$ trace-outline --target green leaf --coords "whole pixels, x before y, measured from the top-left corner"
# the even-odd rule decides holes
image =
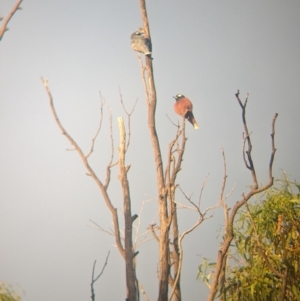
[[[298,288],[294,285],[292,287],[292,291],[294,295],[295,296],[297,301],[300,301],[300,293]]]
[[[230,249],[236,251],[229,258],[226,269],[226,282],[225,287],[222,293],[227,301],[244,301],[252,300],[256,301],[277,300],[281,293],[282,281],[273,271],[274,269],[280,273],[282,273],[284,267],[288,267],[289,271],[287,281],[287,290],[286,295],[288,301],[300,301],[299,295],[300,283],[299,265],[300,261],[300,205],[300,197],[294,193],[295,188],[300,192],[300,184],[291,183],[285,175],[284,179],[277,182],[277,186],[270,189],[253,203],[249,204],[249,210],[244,210],[237,213],[236,220],[234,224],[235,246]],[[268,263],[261,251],[267,256]]]

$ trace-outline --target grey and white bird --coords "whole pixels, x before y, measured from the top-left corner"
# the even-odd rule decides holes
[[[144,33],[140,31],[135,31],[131,36],[131,46],[134,51],[140,52],[145,54],[146,55],[151,57],[151,43],[149,39],[145,37]]]

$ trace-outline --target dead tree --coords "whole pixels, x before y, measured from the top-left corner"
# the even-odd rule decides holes
[[[185,122],[183,121],[183,126],[179,127],[175,138],[169,145],[166,167],[164,172],[163,162],[155,122],[155,113],[157,101],[153,70],[153,61],[149,56],[145,56],[145,66],[140,62],[148,112],[148,125],[154,158],[156,174],[157,186],[160,230],[158,235],[154,234],[159,244],[159,288],[158,301],[165,301],[170,300],[181,301],[180,277],[183,255],[181,243],[186,234],[191,232],[202,223],[208,211],[216,207],[214,205],[203,212],[200,211],[200,203],[198,207],[189,198],[188,201],[195,207],[191,210],[196,210],[199,214],[199,218],[191,228],[179,235],[177,213],[177,204],[175,200],[175,195],[178,184],[176,184],[177,175],[180,172],[187,139],[185,136]],[[143,32],[151,42],[151,38],[145,0],[140,0],[140,5],[143,23]],[[168,295],[169,284],[172,289],[170,296]],[[216,206],[220,206],[219,202]]]
[[[12,9],[4,19],[0,17],[0,21],[4,20],[3,21],[3,23],[1,27],[0,28],[0,41],[1,41],[3,37],[5,32],[9,30],[8,29],[7,26],[9,22],[15,13],[16,11],[21,9],[20,5],[23,0],[18,0]]]
[[[168,153],[168,161],[164,172],[162,157],[155,122],[155,113],[157,100],[153,72],[152,60],[150,56],[145,56],[145,67],[141,64],[147,103],[148,113],[148,124],[154,157],[156,173],[159,215],[159,235],[155,235],[153,226],[148,227],[152,231],[159,244],[159,292],[158,301],[167,301],[169,298],[175,301],[181,301],[180,276],[183,256],[183,252],[181,244],[183,238],[202,222],[205,218],[205,214],[214,207],[208,208],[203,214],[200,210],[191,200],[187,198],[190,203],[194,206],[199,214],[199,218],[192,227],[179,236],[177,214],[177,204],[175,198],[176,187],[177,189],[176,179],[181,167],[182,160],[184,153],[186,140],[185,133],[185,123],[177,127],[177,133],[174,140],[170,143]],[[102,117],[99,128],[95,136],[92,140],[92,144],[89,152],[85,155],[80,147],[62,125],[57,115],[47,80],[42,79],[45,88],[50,102],[50,106],[56,122],[62,132],[66,137],[79,155],[87,171],[87,173],[96,183],[112,216],[114,228],[113,234],[115,237],[117,247],[125,261],[126,271],[127,300],[131,301],[135,301],[139,299],[139,292],[138,287],[142,287],[136,278],[135,261],[136,252],[133,244],[132,237],[133,230],[132,223],[136,219],[136,215],[131,215],[131,209],[130,190],[128,178],[128,173],[130,166],[125,164],[126,152],[129,146],[130,132],[130,126],[128,129],[128,138],[126,141],[126,133],[122,117],[118,120],[120,136],[119,155],[117,162],[113,163],[113,145],[112,148],[112,156],[110,161],[106,168],[106,179],[104,182],[100,180],[89,163],[89,157],[93,152],[94,144],[101,127]],[[122,187],[124,216],[125,225],[124,238],[121,238],[117,209],[113,205],[108,193],[108,189],[111,179],[111,168],[117,165],[119,166],[119,179]],[[147,14],[145,0],[140,0],[140,4],[143,22],[143,29],[146,36],[151,40]],[[127,113],[124,107],[121,96],[121,102],[130,122],[130,117],[131,113]],[[172,288],[170,297],[168,295],[169,284]],[[124,247],[121,240],[124,239]],[[145,76],[149,79],[146,81]],[[113,144],[112,133],[111,138]]]
[[[132,224],[134,220],[131,213],[131,204],[128,180],[128,173],[130,166],[126,166],[125,161],[125,155],[129,145],[129,140],[126,140],[126,134],[123,119],[120,117],[118,121],[120,134],[119,157],[118,161],[113,164],[113,153],[112,120],[110,115],[110,117],[112,152],[111,159],[106,168],[106,178],[105,182],[99,179],[96,173],[89,163],[89,156],[93,153],[95,141],[101,128],[102,120],[102,114],[101,115],[99,127],[92,141],[91,148],[87,154],[83,153],[82,149],[65,129],[59,119],[53,102],[53,98],[48,85],[48,80],[42,78],[43,84],[48,96],[51,109],[55,120],[62,133],[69,141],[79,155],[87,171],[87,175],[91,177],[95,181],[112,216],[114,230],[113,234],[115,237],[117,248],[125,261],[126,273],[127,299],[131,301],[138,301],[138,291],[135,273],[134,258],[137,254],[133,248],[132,237]],[[123,204],[125,225],[124,238],[124,247],[123,245],[120,230],[118,213],[112,202],[108,193],[108,189],[111,179],[111,168],[117,165],[119,166],[119,179],[121,183],[123,198]],[[103,102],[101,102],[101,112],[102,112]],[[127,116],[130,118],[131,113]]]
[[[152,59],[148,56],[145,56],[146,67],[142,71],[144,79],[144,71],[146,71],[148,79],[148,86],[144,80],[146,91],[146,98],[148,110],[148,125],[154,156],[156,175],[160,225],[159,246],[159,292],[158,301],[163,301],[167,300],[168,296],[169,270],[169,237],[171,220],[171,216],[169,215],[168,208],[167,197],[165,189],[166,188],[163,167],[163,162],[155,122],[155,115],[157,100],[156,91],[153,73]],[[143,28],[146,36],[151,42],[151,37],[146,7],[145,0],[140,0],[140,5],[143,23]]]
[[[220,200],[216,205],[212,206],[201,212],[200,206],[192,202],[190,198],[186,197],[192,205],[192,210],[196,210],[199,214],[199,218],[191,228],[179,235],[177,213],[177,203],[175,199],[175,193],[178,186],[176,183],[177,175],[180,172],[187,139],[185,136],[185,120],[182,124],[182,127],[178,126],[177,134],[174,140],[170,143],[165,171],[164,169],[160,146],[155,121],[155,116],[157,100],[153,70],[153,62],[151,56],[145,56],[145,67],[140,57],[138,56],[140,62],[148,112],[148,125],[152,147],[155,165],[158,198],[159,224],[159,234],[156,234],[151,224],[150,228],[159,245],[159,286],[158,301],[165,301],[169,300],[180,301],[181,299],[180,278],[183,255],[181,243],[184,237],[190,233],[204,221],[208,212],[221,205]],[[146,7],[145,0],[140,0],[140,5],[143,24],[142,30],[147,38],[151,41],[149,24]],[[169,284],[173,288],[169,297]]]
[[[169,248],[170,238],[170,228],[172,220],[172,212],[169,211],[167,193],[168,195],[168,189],[165,181],[163,163],[160,146],[155,123],[155,115],[157,100],[153,71],[152,58],[148,56],[145,56],[145,67],[142,67],[142,75],[145,89],[148,114],[148,125],[154,158],[155,164],[156,177],[157,187],[159,214],[160,232],[158,237],[159,239],[159,286],[158,301],[166,301],[168,298],[168,290],[170,271],[169,260],[170,252]],[[145,0],[140,0],[140,5],[143,24],[143,29],[147,38],[151,41],[151,37],[146,7]],[[146,83],[145,76],[148,78],[148,84]]]
[[[221,206],[228,212],[225,202],[224,191],[226,180],[226,170],[225,157],[223,151],[224,165],[224,174],[219,201],[214,205],[201,212],[200,207],[201,192],[198,205],[182,190],[176,181],[178,174],[182,168],[182,162],[187,139],[185,135],[185,120],[178,128],[174,139],[169,145],[165,171],[155,121],[155,116],[157,100],[153,70],[153,62],[151,56],[145,55],[145,65],[143,65],[140,54],[138,57],[140,62],[148,112],[148,126],[153,153],[156,176],[159,218],[159,233],[157,234],[153,225],[149,227],[159,246],[159,256],[158,260],[159,272],[159,280],[158,301],[181,301],[180,279],[183,256],[182,242],[185,236],[190,233],[206,219],[209,211]],[[137,216],[131,214],[131,206],[130,189],[128,177],[130,166],[126,164],[126,153],[129,147],[130,135],[130,127],[128,127],[127,137],[122,117],[118,119],[120,138],[118,160],[113,163],[113,155],[114,151],[112,129],[112,120],[110,116],[112,152],[111,159],[106,168],[106,178],[103,182],[97,175],[89,163],[89,158],[93,152],[94,144],[101,127],[102,117],[96,135],[92,140],[92,144],[89,152],[85,155],[80,147],[62,125],[57,115],[47,80],[42,80],[47,93],[54,118],[61,131],[69,141],[79,155],[87,171],[87,175],[95,181],[112,216],[116,245],[125,262],[127,294],[126,300],[133,301],[139,301],[139,287],[145,296],[145,293],[136,278],[135,257],[138,253],[135,249],[132,237],[133,233],[133,223]],[[245,132],[243,153],[246,166],[251,172],[253,180],[253,185],[249,193],[243,196],[241,200],[236,203],[229,216],[226,214],[226,225],[224,242],[218,256],[217,265],[209,298],[208,300],[213,300],[223,277],[221,273],[225,268],[227,252],[233,237],[233,224],[235,215],[239,208],[255,194],[264,190],[273,185],[272,166],[275,153],[274,138],[274,128],[277,115],[274,117],[272,129],[272,154],[269,166],[270,182],[266,185],[259,188],[251,154],[252,148],[251,141],[245,117],[247,98],[244,104],[239,100],[239,93],[235,94],[243,111],[243,120]],[[124,237],[121,237],[118,213],[108,193],[108,189],[111,179],[111,169],[115,166],[119,166],[119,178],[122,190],[125,227]],[[177,213],[178,203],[176,199],[176,192],[179,188],[189,204],[186,208],[197,212],[198,218],[191,228],[179,235]],[[143,32],[151,42],[151,38],[145,0],[139,0],[143,24]],[[130,114],[124,109],[130,121]],[[172,289],[169,295],[169,285]],[[248,150],[244,151],[247,145]]]
[[[246,108],[248,101],[248,94],[243,104],[239,96],[239,90],[235,95],[242,110],[242,120],[244,129],[243,138],[243,158],[246,168],[250,171],[252,179],[252,185],[247,193],[243,193],[241,199],[237,202],[229,213],[226,205],[224,202],[223,206],[225,214],[225,229],[224,238],[221,247],[218,252],[217,261],[211,286],[209,295],[207,300],[212,301],[214,300],[218,291],[221,290],[225,279],[226,263],[230,245],[234,237],[233,228],[235,217],[239,209],[255,195],[268,189],[273,185],[273,175],[272,170],[274,158],[276,150],[275,145],[275,124],[278,114],[276,113],[273,118],[272,124],[271,143],[271,155],[268,168],[269,178],[267,184],[259,186],[252,156],[252,144],[250,134],[246,120]]]

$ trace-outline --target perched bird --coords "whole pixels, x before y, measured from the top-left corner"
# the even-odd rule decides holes
[[[174,109],[177,114],[186,118],[194,127],[194,129],[199,129],[199,126],[196,121],[193,114],[193,105],[191,101],[183,95],[181,94],[177,94],[177,95],[173,97],[176,101],[174,105]]]
[[[140,52],[145,54],[146,55],[151,57],[151,43],[149,39],[145,37],[144,33],[140,30],[141,31],[135,31],[131,36],[131,46],[134,51]]]

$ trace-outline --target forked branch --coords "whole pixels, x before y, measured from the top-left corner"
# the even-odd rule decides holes
[[[92,273],[91,290],[91,297],[92,301],[95,301],[94,284],[102,275],[107,264],[110,253],[110,251],[109,251],[104,264],[101,271],[95,279],[95,277],[94,273],[95,273],[96,262],[97,262],[96,260],[94,261]]]
[[[205,219],[210,218],[206,216],[209,212],[221,206],[225,203],[226,198],[231,194],[233,190],[228,194],[224,197],[224,193],[226,178],[226,163],[224,162],[224,171],[223,184],[221,189],[220,198],[218,202],[214,205],[207,208],[202,212],[200,208],[200,201],[202,193],[207,181],[207,178],[203,181],[202,186],[200,193],[199,200],[199,205],[192,201],[190,197],[186,195],[179,185],[180,192],[181,191],[185,198],[192,206],[192,208],[184,206],[182,207],[194,210],[198,213],[198,219],[189,229],[185,231],[179,236],[178,243],[179,252],[178,253],[179,257],[179,261],[177,267],[177,271],[175,274],[176,276],[174,281],[172,284],[172,291],[168,299],[170,301],[171,301],[174,294],[176,290],[176,286],[179,280],[181,272],[183,257],[183,251],[182,242],[184,237],[196,229]],[[224,161],[225,161],[225,156],[223,156]]]
[[[228,223],[224,226],[226,227],[225,232],[224,240],[222,246],[218,252],[218,256],[215,270],[213,280],[211,286],[210,292],[207,301],[213,301],[215,297],[218,290],[218,285],[220,280],[220,276],[231,243],[233,239],[233,226],[235,217],[239,209],[254,195],[264,191],[269,188],[273,185],[273,177],[272,170],[274,158],[276,150],[275,145],[275,122],[277,118],[278,114],[276,113],[273,118],[272,124],[271,143],[271,156],[269,166],[269,179],[267,184],[260,186],[258,184],[257,177],[255,172],[254,165],[251,153],[252,149],[251,137],[250,136],[246,119],[246,107],[248,100],[248,94],[243,105],[239,97],[239,90],[235,95],[242,109],[242,118],[245,134],[244,138],[247,144],[247,149],[246,153],[247,157],[247,161],[243,150],[243,155],[246,167],[251,171],[252,179],[252,184],[250,189],[247,194],[243,194],[241,199],[237,201],[232,210],[228,218]]]
[[[55,120],[62,133],[64,134],[79,155],[88,173],[93,179],[96,183],[104,199],[104,200],[112,215],[114,227],[115,238],[118,249],[123,257],[125,258],[125,251],[123,246],[121,240],[117,210],[113,205],[108,194],[107,190],[107,186],[104,186],[102,182],[98,177],[90,165],[89,166],[88,158],[83,152],[82,150],[73,138],[69,134],[65,129],[59,119],[54,106],[53,98],[48,85],[48,80],[41,78],[43,84],[48,96],[51,110]]]
[[[130,143],[131,133],[131,116],[133,113],[135,109],[138,99],[136,99],[136,100],[131,111],[129,113],[126,109],[124,104],[123,99],[120,88],[119,91],[120,99],[123,109],[127,116],[127,127],[128,137],[126,145],[126,147],[125,151],[127,151],[129,147]]]

